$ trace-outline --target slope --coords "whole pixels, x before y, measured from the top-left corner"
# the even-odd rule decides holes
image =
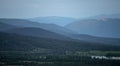
[[[116,51],[120,50],[119,46],[120,48],[120,46],[110,45],[99,44],[87,42],[81,41],[76,42],[78,41],[66,41],[53,39],[43,38],[32,37],[19,35],[15,34],[6,33],[0,32],[0,38],[1,36],[0,41],[0,51],[30,51],[36,48],[39,48],[50,49],[50,51],[57,51],[59,54],[59,52],[72,51],[84,51],[97,50],[106,51],[104,50],[111,51]]]
[[[70,40],[70,38],[67,37],[53,32],[45,30],[40,28],[29,27],[25,27],[23,28],[19,28],[11,29],[3,32],[18,34],[20,35],[31,36],[36,37],[49,38],[63,40]],[[73,39],[71,39],[71,40],[72,40]]]

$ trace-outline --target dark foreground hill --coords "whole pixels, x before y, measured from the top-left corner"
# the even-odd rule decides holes
[[[4,32],[16,34],[27,36],[37,37],[44,38],[48,38],[51,39],[49,38],[53,39],[66,40],[70,40],[70,38],[56,33],[49,31],[39,28],[31,27],[26,27],[22,28],[18,28],[12,29],[5,31]]]
[[[25,36],[12,34],[0,32],[0,51],[32,51],[34,49],[43,48],[41,49],[46,49],[51,52],[56,51],[59,53],[61,52],[70,51],[82,51],[95,50],[99,50],[103,51],[101,50],[113,51],[115,50],[116,51],[120,50],[119,46],[120,48],[120,46],[108,45],[94,43],[79,41],[66,41],[51,39],[44,38],[40,38]]]
[[[15,26],[4,23],[0,22],[0,31],[4,31],[9,29],[18,28]]]

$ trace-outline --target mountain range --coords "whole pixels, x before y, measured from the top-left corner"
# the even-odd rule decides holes
[[[61,26],[54,24],[48,24],[44,23],[36,22],[30,20],[24,19],[0,19],[0,46],[2,51],[4,50],[8,51],[9,50],[27,50],[32,50],[36,48],[49,49],[50,49],[51,52],[57,50],[57,52],[63,52],[67,50],[71,51],[75,51],[92,50],[119,50],[118,48],[120,45],[120,39],[118,38],[101,37],[93,36],[89,34],[84,33],[79,33],[83,31],[80,30],[80,32],[72,29],[76,27],[79,29],[81,29],[78,27],[83,27],[82,26],[82,25],[86,25],[84,23],[81,25],[81,22],[80,25],[78,20],[78,22],[74,22],[65,26]],[[119,27],[118,25],[120,24],[117,24],[119,19],[109,19],[109,21],[111,25],[107,25],[108,24],[108,20],[105,21],[103,20],[82,20],[87,24],[90,24],[85,26],[87,27],[85,28],[92,28],[94,27],[89,25],[91,24],[95,25],[94,26],[97,30],[96,22],[97,21],[102,23],[103,27],[99,26],[102,30],[106,25],[108,26],[112,28],[113,30],[118,28]],[[72,25],[73,28],[68,27]],[[115,21],[115,23],[111,23],[114,21]],[[110,26],[114,26],[114,28],[112,27]],[[101,22],[102,21],[104,21],[105,22]],[[96,23],[94,24],[93,24],[94,22]],[[76,23],[78,24],[73,24]],[[104,26],[103,23],[105,24]],[[93,31],[88,31],[91,32]],[[89,21],[90,23],[88,23]],[[91,23],[92,21],[93,23]],[[85,29],[84,30],[85,32]],[[25,48],[22,48],[23,47]]]
[[[67,37],[62,35],[55,32],[54,32],[57,27],[57,30],[61,30],[58,32],[62,31],[60,27],[56,26],[55,28],[53,24],[44,24],[30,21],[26,20],[18,19],[1,19],[0,22],[1,20],[1,25],[5,24],[6,24],[6,26],[4,25],[4,28],[1,28],[1,29],[3,32],[12,33],[23,35],[32,36],[36,37],[51,38],[65,40],[66,38],[66,40],[70,38]],[[5,26],[9,27],[13,26],[11,27],[13,28],[5,29],[7,27]],[[67,30],[66,32],[64,28],[63,34],[64,33],[67,32]],[[49,27],[52,26],[51,28]]]

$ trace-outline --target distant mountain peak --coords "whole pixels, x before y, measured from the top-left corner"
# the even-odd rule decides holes
[[[69,17],[65,17],[57,16],[47,16],[45,17],[37,17],[29,19],[29,20],[34,21],[41,23],[54,24],[61,26],[67,25],[68,24],[77,20],[77,19]]]

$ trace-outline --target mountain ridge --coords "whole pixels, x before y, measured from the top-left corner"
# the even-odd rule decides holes
[[[77,19],[69,17],[65,17],[55,16],[49,16],[45,17],[38,17],[27,19],[29,20],[42,23],[51,24],[49,23],[55,24],[61,26],[63,26],[72,22],[76,21]]]
[[[119,28],[120,23],[120,19],[107,18],[105,19],[90,19],[80,20],[67,25],[65,27],[72,30],[80,33],[81,34],[86,34],[96,36],[103,37],[120,38],[120,29],[119,31],[120,26]]]

